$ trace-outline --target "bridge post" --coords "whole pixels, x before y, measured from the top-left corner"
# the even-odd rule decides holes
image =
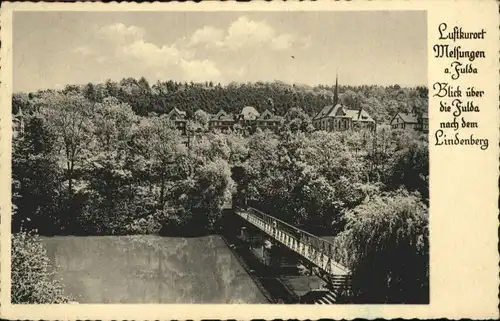
[[[308,264],[308,268],[309,272],[308,275],[310,276],[314,275],[314,264],[310,262]]]

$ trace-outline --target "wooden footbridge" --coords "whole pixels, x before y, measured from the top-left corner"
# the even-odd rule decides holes
[[[302,230],[254,208],[250,207],[246,209],[235,207],[235,214],[239,216],[259,229],[276,241],[290,250],[296,253],[315,267],[320,276],[326,280],[330,289],[334,291],[337,298],[342,297],[346,299],[351,296],[350,279],[351,271],[336,261],[334,255],[334,245],[326,240]]]

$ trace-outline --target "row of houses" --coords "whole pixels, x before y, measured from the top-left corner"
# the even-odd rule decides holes
[[[317,130],[333,131],[360,130],[367,130],[373,132],[377,129],[377,123],[368,112],[363,109],[360,105],[349,108],[339,101],[338,88],[338,78],[337,78],[334,95],[334,104],[323,107],[312,119],[313,125]],[[389,126],[394,129],[415,130],[417,131],[428,132],[428,117],[427,113],[419,115],[407,113],[397,113],[392,119]]]
[[[267,108],[262,114],[258,112],[255,107],[250,106],[246,106],[237,114],[228,113],[223,110],[221,110],[215,114],[211,114],[205,111],[198,109],[195,113],[200,111],[204,113],[209,117],[208,126],[209,130],[216,129],[223,131],[233,129],[238,125],[242,128],[250,128],[254,130],[257,128],[275,130],[279,128],[284,118],[276,115]],[[185,136],[187,129],[187,116],[185,111],[182,111],[174,107],[167,115],[168,118],[174,122],[177,129],[179,129]]]
[[[312,124],[316,130],[334,131],[361,130],[376,131],[376,123],[369,113],[361,108],[348,108],[339,102],[338,93],[338,80],[337,78],[333,104],[324,107],[312,118]],[[234,115],[221,110],[214,115],[206,113],[209,117],[209,129],[217,129],[222,130],[233,129],[237,123],[243,128],[250,128],[254,129],[258,128],[263,129],[277,130],[282,123],[283,117],[274,114],[271,110],[267,109],[261,114],[253,106],[247,106],[242,109],[240,113]],[[175,122],[177,128],[186,134],[187,118],[185,112],[174,107],[167,116],[168,118]]]
[[[367,111],[364,110],[359,103],[358,106],[346,106],[339,100],[338,87],[338,78],[337,76],[333,100],[333,104],[323,107],[312,119],[312,125],[316,130],[333,131],[346,131],[350,130],[375,132],[377,127],[376,122]],[[234,114],[228,113],[221,109],[215,114],[211,114],[205,111],[199,109],[194,113],[203,112],[208,118],[208,129],[212,130],[217,129],[222,131],[235,129],[237,125],[241,128],[277,130],[281,125],[283,121],[283,117],[276,115],[269,109],[265,110],[260,114],[255,107],[249,106],[244,106],[240,113]],[[394,129],[414,130],[428,132],[428,118],[427,114],[417,115],[406,113],[398,113],[391,119],[390,126]],[[186,112],[182,111],[177,108],[173,108],[166,116],[175,123],[176,128],[181,131],[183,135],[187,135],[187,128],[188,118]],[[14,133],[22,132],[24,128],[23,115],[19,108],[18,114],[14,115],[13,120],[13,127]]]
[[[328,105],[321,109],[319,113],[314,116],[312,120],[313,125],[316,130],[335,131],[360,130],[375,131],[377,127],[375,120],[364,110],[360,108],[358,110],[346,108],[343,104],[339,103],[335,105]],[[238,115],[229,113],[222,110],[213,115],[205,112],[209,119],[208,126],[209,130],[216,129],[223,131],[234,129],[237,124],[242,128],[277,130],[282,125],[283,117],[275,115],[271,111],[267,109],[261,114],[253,106],[245,106]],[[427,113],[419,115],[408,113],[398,113],[391,119],[390,126],[393,129],[412,130],[428,133],[428,117]],[[184,136],[187,132],[187,116],[185,111],[174,108],[166,116],[174,122],[177,129],[181,131]],[[17,114],[13,115],[13,136],[15,137],[24,131],[24,115],[20,108]]]
[[[377,127],[377,123],[368,112],[361,108],[357,109],[349,109],[341,103],[325,106],[312,118],[312,124],[316,130],[332,131],[363,130],[374,132]],[[261,114],[253,106],[245,106],[239,114],[234,114],[228,113],[222,110],[215,114],[206,113],[209,117],[208,126],[210,130],[217,129],[222,131],[234,129],[237,123],[243,128],[278,130],[284,118],[276,115],[267,109]],[[390,126],[392,129],[413,130],[427,133],[429,126],[427,113],[419,115],[410,113],[398,113],[391,119]],[[169,119],[175,122],[176,127],[185,135],[187,121],[186,112],[173,108],[168,115]]]

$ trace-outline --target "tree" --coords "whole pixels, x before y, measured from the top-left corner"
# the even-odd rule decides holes
[[[309,131],[309,128],[312,123],[311,118],[300,108],[294,107],[289,109],[284,118],[285,124],[285,130],[289,130],[295,132],[300,130],[305,132]]]
[[[17,208],[12,217],[12,233],[20,231],[22,226],[30,229],[35,228],[46,234],[54,234],[60,232],[62,204],[61,194],[62,190],[63,173],[57,161],[53,154],[28,154],[26,150],[19,150],[23,147],[15,147],[12,165],[12,203]]]
[[[84,97],[90,101],[91,102],[98,102],[102,101],[103,97],[102,98],[101,91],[93,83],[89,83],[84,87],[83,92]]]
[[[12,115],[16,115],[18,113],[19,109],[22,109],[23,113],[26,113],[29,109],[30,104],[29,95],[25,93],[13,93],[12,100]]]
[[[244,193],[271,213],[287,221],[305,226],[323,225],[332,235],[343,229],[346,213],[383,190],[393,190],[403,186],[408,190],[421,192],[425,204],[428,194],[428,157],[426,138],[406,132],[390,131],[382,134],[330,133],[313,131],[310,117],[332,102],[334,86],[288,85],[280,81],[221,85],[176,82],[171,80],[150,85],[146,79],[125,78],[118,83],[109,80],[104,84],[88,84],[84,86],[69,86],[63,91],[47,90],[13,96],[13,110],[26,108],[26,133],[14,140],[13,169],[13,203],[18,207],[17,228],[30,217],[34,226],[43,224],[62,227],[73,221],[81,226],[96,226],[100,228],[88,233],[125,233],[153,226],[176,213],[187,222],[197,207],[186,200],[202,203],[200,198],[192,197],[193,191],[200,192],[201,169],[208,164],[220,162],[245,171]],[[386,121],[394,114],[411,106],[422,112],[427,109],[426,88],[403,88],[395,86],[342,86],[344,100],[352,107],[361,106],[379,121]],[[224,109],[227,113],[238,114],[241,107],[250,105],[270,109],[277,115],[285,117],[279,133],[257,131],[252,136],[253,128],[234,128],[226,133],[204,133],[208,126],[209,114]],[[183,110],[190,118],[186,127],[191,134],[187,143],[169,120],[162,116],[174,107]]]
[[[93,105],[86,99],[83,96],[70,94],[64,95],[57,94],[53,95],[48,95],[44,97],[43,105],[46,107],[39,111],[47,121],[49,126],[58,134],[58,143],[66,168],[66,175],[68,182],[68,195],[71,199],[73,195],[73,184],[75,177],[75,171],[88,156],[89,148],[93,138],[93,124],[91,120],[93,113]]]
[[[180,196],[177,200],[178,204],[182,206],[182,211],[179,218],[183,225],[188,225],[191,230],[200,232],[213,229],[221,218],[223,205],[231,200],[232,191],[235,187],[231,175],[231,171],[227,161],[220,159],[216,159],[205,164],[197,168],[193,179],[185,181],[185,183],[177,188],[176,194]]]
[[[153,175],[153,179],[160,185],[158,207],[161,211],[165,206],[166,196],[169,188],[166,184],[174,185],[174,181],[185,179],[189,172],[189,168],[185,167],[190,165],[186,162],[187,152],[186,146],[182,143],[182,139],[179,132],[173,125],[167,117],[162,116],[160,117],[153,117],[150,122],[145,123],[144,127],[140,136],[138,136],[136,142],[138,147],[142,150],[143,156],[150,159],[151,170]]]
[[[117,99],[113,97],[107,97],[100,103],[96,104],[94,116],[92,114],[92,119],[94,126],[94,134],[97,144],[97,148],[99,152],[117,150],[122,150],[126,149],[136,127],[136,125],[139,119],[134,113],[130,105],[121,102]]]
[[[228,161],[231,153],[231,151],[225,134],[218,132],[213,133],[208,133],[198,139],[192,144],[191,153],[191,157],[200,165],[205,163],[209,161],[214,161],[217,159],[223,159]]]
[[[200,109],[194,113],[194,120],[202,131],[207,131],[210,118],[210,117],[208,113]]]
[[[138,117],[134,114],[130,106],[119,102],[116,98],[110,97],[104,99],[103,103],[97,104],[95,113],[92,119],[94,126],[94,148],[86,163],[85,172],[87,185],[81,194],[85,198],[83,209],[80,216],[78,229],[86,233],[107,233],[116,234],[125,232],[125,226],[139,215],[147,216],[148,210],[140,196],[140,184],[137,184],[138,178],[133,177],[134,169],[130,147],[130,143],[137,128]]]
[[[359,103],[361,99],[357,93],[351,90],[348,90],[342,94],[341,99],[342,103],[349,108],[354,109],[356,109],[358,106],[358,101]]]
[[[353,289],[361,303],[428,303],[429,279],[428,208],[421,202],[419,197],[401,190],[396,192],[371,198],[348,213],[346,230],[339,235],[336,240],[338,248],[343,248],[348,255],[343,257],[343,262],[353,270]]]
[[[421,140],[415,137],[410,139],[401,150],[395,152],[389,168],[388,167],[390,180],[389,184],[396,187],[401,185],[412,191],[418,191],[425,201],[429,196],[429,153],[428,142],[423,139]]]

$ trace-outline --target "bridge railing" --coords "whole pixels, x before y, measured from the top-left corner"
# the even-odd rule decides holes
[[[245,213],[239,216],[246,215],[244,218],[264,231],[276,239],[315,264],[331,275],[349,275],[350,271],[345,267],[337,262],[334,257],[334,244],[326,240],[298,228],[272,216],[251,207],[244,210],[237,208],[240,212]]]

